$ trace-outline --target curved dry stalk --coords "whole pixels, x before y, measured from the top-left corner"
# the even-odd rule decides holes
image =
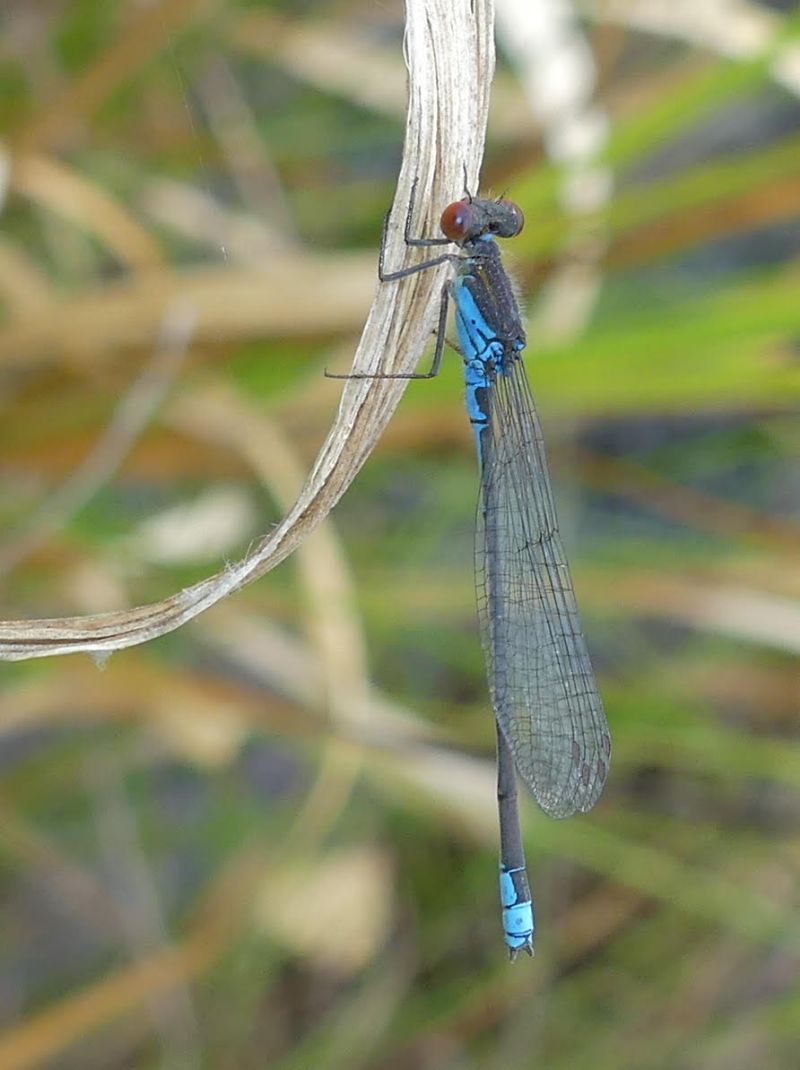
[[[475,189],[483,145],[494,61],[492,0],[407,0],[405,52],[409,75],[409,105],[402,166],[387,235],[387,263],[393,267],[409,261],[402,234],[412,183],[418,181],[414,231],[431,233],[438,207],[459,195],[465,180]],[[399,401],[405,385],[401,379],[350,380],[345,385],[337,417],[296,502],[283,521],[238,562],[219,573],[160,602],[125,611],[89,616],[0,623],[0,657],[12,660],[84,651],[105,654],[152,639],[175,629],[231,593],[257,579],[287,557],[339,501],[378,440]],[[361,373],[412,371],[429,341],[447,267],[378,287],[353,365]]]

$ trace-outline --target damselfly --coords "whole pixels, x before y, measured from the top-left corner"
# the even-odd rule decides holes
[[[378,273],[382,281],[396,281],[446,262],[455,265],[455,277],[443,292],[434,358],[430,373],[401,377],[430,378],[438,373],[444,348],[448,301],[452,298],[465,373],[467,408],[475,433],[480,471],[480,495],[476,541],[476,578],[481,634],[497,731],[498,793],[501,847],[500,874],[504,935],[513,961],[520,950],[533,951],[534,916],[519,823],[515,767],[544,811],[558,819],[590,810],[600,797],[608,774],[611,746],[609,729],[582,631],[572,580],[560,536],[539,419],[521,358],[527,341],[517,302],[495,239],[516,237],[525,223],[521,209],[511,202],[466,196],[444,208],[440,225],[444,237],[416,238],[409,233],[414,190],[405,223],[405,244],[419,248],[455,244],[459,249],[395,271],[384,270],[385,228]]]

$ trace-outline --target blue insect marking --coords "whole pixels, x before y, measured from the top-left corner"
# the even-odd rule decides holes
[[[532,949],[535,926],[533,903],[528,889],[526,876],[524,882],[525,890],[521,891],[515,886],[514,879],[516,874],[525,875],[524,867],[509,871],[501,861],[500,868],[500,897],[503,908],[502,913],[503,929],[506,943],[512,953]],[[520,899],[521,894],[524,898]]]
[[[488,400],[487,393],[496,376],[507,372],[506,347],[494,334],[492,327],[485,317],[467,283],[469,275],[458,275],[452,285],[452,294],[456,307],[456,326],[464,359],[467,411],[477,437],[479,461],[482,457],[480,434],[489,423]],[[524,338],[514,339],[512,353],[520,352],[525,345]]]
[[[453,299],[459,342],[464,363],[467,408],[475,433],[480,472],[480,498],[475,552],[478,613],[488,681],[496,723],[502,903],[505,940],[512,960],[520,950],[533,951],[534,917],[520,827],[517,794],[517,772],[544,811],[557,819],[590,810],[600,797],[608,775],[612,747],[609,728],[582,629],[571,576],[559,531],[540,423],[521,355],[527,343],[519,309],[496,239],[518,236],[524,225],[523,213],[513,202],[468,196],[447,206],[441,216],[442,238],[415,238],[410,232],[416,182],[405,224],[405,243],[411,247],[458,246],[420,263],[394,271],[384,270],[387,217],[379,262],[379,279],[392,282],[447,262],[455,267],[455,276],[442,294],[435,352],[430,373],[397,378],[430,378],[438,373],[444,347],[449,298]]]

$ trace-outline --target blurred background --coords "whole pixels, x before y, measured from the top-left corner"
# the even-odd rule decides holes
[[[411,383],[393,423],[327,526],[285,564],[180,631],[97,664],[84,655],[3,665],[0,675],[0,1068],[247,1068],[796,1068],[800,1033],[800,671],[800,424],[800,17],[793,2],[585,0],[576,5],[498,0],[498,66],[483,185],[520,203],[528,223],[506,253],[523,295],[531,342],[528,366],[543,417],[564,535],[616,746],[607,793],[591,816],[552,823],[527,800],[522,811],[540,925],[536,959],[508,966],[498,923],[492,720],[475,620],[471,545],[478,477],[455,354],[434,382]],[[335,414],[341,389],[322,370],[346,372],[372,296],[382,215],[392,201],[404,126],[403,10],[398,0],[265,3],[243,0],[5,0],[0,13],[0,125],[3,131],[0,236],[0,562],[2,618],[79,615],[156,601],[238,559],[291,505]]]

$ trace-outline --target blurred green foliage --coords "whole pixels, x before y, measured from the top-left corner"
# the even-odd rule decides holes
[[[776,57],[798,65],[798,16],[776,16],[770,44],[739,60],[607,21],[600,2],[583,5],[610,136],[603,159],[614,169],[614,190],[593,219],[598,296],[584,324],[559,335],[539,331],[548,285],[569,262],[577,221],[564,207],[564,172],[548,162],[513,68],[500,65],[505,103],[487,148],[484,183],[521,203],[527,228],[509,250],[531,320],[530,377],[540,404],[578,592],[616,743],[608,792],[592,816],[555,824],[527,805],[524,819],[540,929],[537,958],[508,967],[498,931],[491,766],[493,732],[474,617],[471,541],[477,478],[455,356],[434,382],[411,385],[386,436],[332,519],[330,588],[293,560],[175,635],[116,655],[102,673],[87,659],[56,659],[2,668],[0,1067],[192,1068],[524,1067],[793,1069],[800,1037],[800,962],[796,947],[800,861],[798,401],[800,102],[774,79]],[[257,315],[242,301],[240,330],[223,280],[237,268],[256,281],[283,257],[375,253],[401,150],[404,99],[382,113],[335,77],[369,46],[395,76],[402,68],[402,10],[353,2],[292,5],[174,0],[152,5],[86,2],[6,5],[1,15],[0,120],[11,170],[0,230],[0,347],[4,405],[0,475],[4,617],[77,615],[159,599],[224,566],[281,517],[289,474],[275,452],[255,462],[236,435],[243,411],[280,435],[301,471],[309,469],[334,414],[340,389],[322,369],[346,370],[363,316],[336,325],[301,291],[276,329],[268,287]],[[192,287],[207,280],[209,329],[191,348],[118,470],[97,481],[47,528],[47,503],[95,450],[155,348],[159,322],[146,285]],[[242,407],[218,402],[219,437],[180,415],[181,400],[227,386]],[[366,723],[349,723],[342,679],[368,694]],[[308,58],[328,42],[332,63],[314,70]]]

